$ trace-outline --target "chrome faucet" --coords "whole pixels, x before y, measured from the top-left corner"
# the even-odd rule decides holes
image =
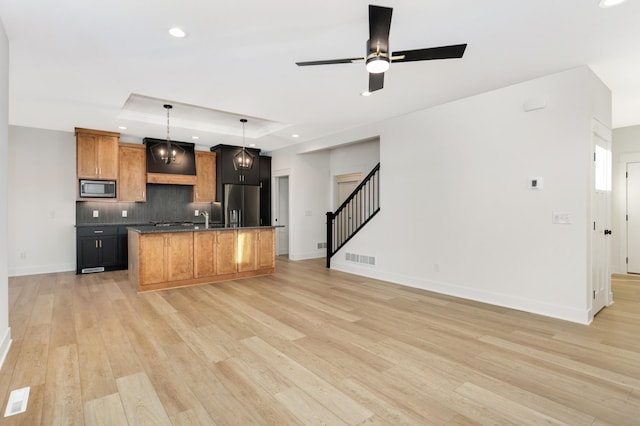
[[[199,214],[203,216],[204,216],[205,220],[205,229],[208,229],[209,227],[209,213],[205,211],[204,211]]]

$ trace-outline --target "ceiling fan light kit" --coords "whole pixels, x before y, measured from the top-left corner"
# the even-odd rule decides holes
[[[377,55],[371,55],[366,61],[366,70],[370,73],[377,74],[386,72],[390,66],[390,61],[388,57],[381,54]]]
[[[361,94],[365,96],[384,87],[384,73],[388,71],[392,62],[408,62],[445,59],[462,58],[467,45],[463,44],[402,51],[390,53],[389,48],[389,35],[393,8],[369,5],[369,39],[366,44],[366,57],[299,62],[295,62],[299,66],[326,65],[365,62],[366,69],[369,74],[369,90]]]

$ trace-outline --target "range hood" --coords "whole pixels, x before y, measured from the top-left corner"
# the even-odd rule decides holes
[[[176,155],[168,161],[162,158],[163,154],[166,150],[166,139],[144,138],[143,141],[146,146],[147,178],[147,183],[158,184],[196,185],[195,152],[195,144],[184,142],[171,141],[172,150]]]

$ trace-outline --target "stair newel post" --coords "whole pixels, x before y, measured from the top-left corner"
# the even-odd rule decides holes
[[[326,243],[326,267],[330,269],[330,263],[331,257],[333,253],[333,229],[334,213],[330,211],[326,213],[327,232]]]

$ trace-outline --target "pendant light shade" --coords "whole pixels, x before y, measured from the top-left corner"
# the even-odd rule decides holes
[[[243,118],[239,120],[242,124],[242,132],[243,141],[242,150],[235,155],[233,159],[233,162],[235,170],[248,170],[252,168],[254,160],[254,155],[247,151],[245,147],[245,126],[248,120]]]

